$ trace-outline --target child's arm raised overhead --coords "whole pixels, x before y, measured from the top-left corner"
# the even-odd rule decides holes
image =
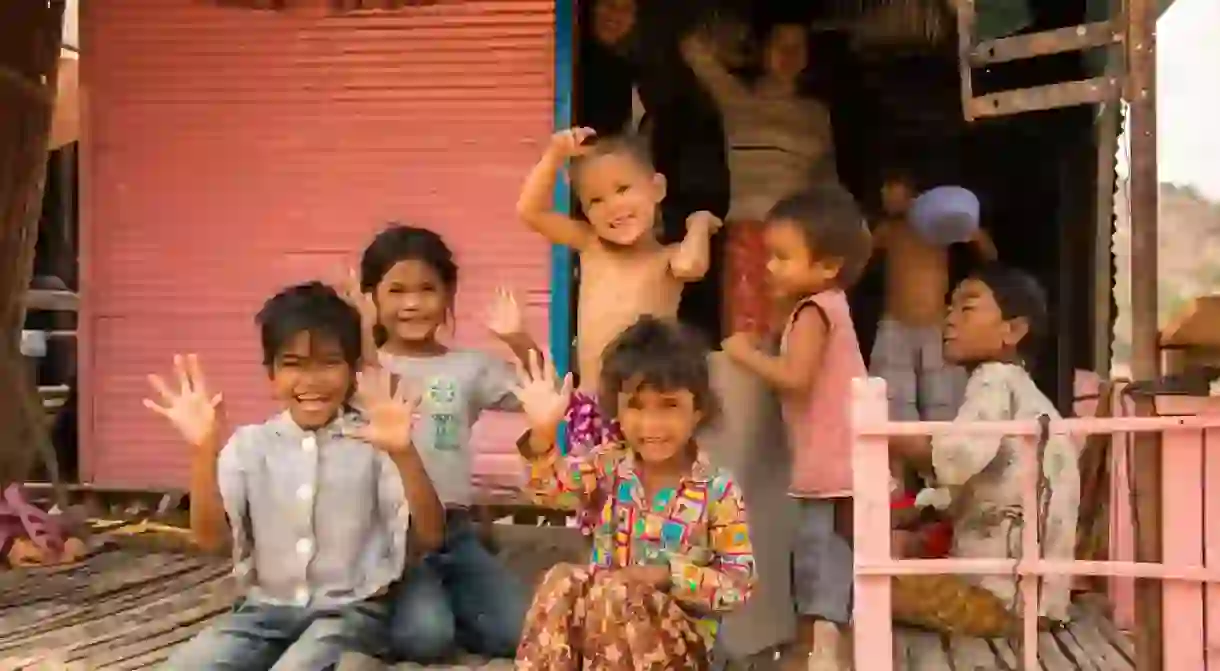
[[[582,252],[594,240],[594,235],[589,227],[553,209],[554,190],[558,175],[568,160],[585,152],[582,143],[594,135],[594,130],[586,128],[575,128],[557,133],[552,137],[545,153],[528,175],[522,187],[517,206],[518,217],[532,229],[546,237],[550,242],[568,246]]]
[[[727,69],[717,55],[717,47],[705,32],[695,32],[683,38],[680,44],[681,54],[696,76],[716,102],[722,106],[749,99],[753,95],[748,87]]]
[[[674,277],[685,282],[691,282],[701,280],[708,270],[710,259],[710,239],[724,223],[709,211],[699,211],[690,215],[686,221],[687,232],[682,242],[674,247],[669,262],[670,270]]]
[[[745,508],[740,489],[733,480],[725,476],[719,476],[712,481],[709,492],[708,529],[713,556],[707,565],[699,565],[680,555],[673,555],[670,560],[670,593],[678,600],[702,612],[725,612],[737,608],[748,599],[755,580],[755,564]]]
[[[781,393],[803,395],[810,391],[821,369],[828,332],[828,319],[817,305],[809,305],[798,312],[787,339],[786,351],[777,356],[773,356],[760,350],[751,335],[742,333],[735,334],[724,341],[722,348],[731,359],[757,375]]]
[[[552,359],[533,351],[527,364],[517,363],[519,385],[514,391],[530,424],[529,432],[518,441],[519,450],[530,466],[525,490],[541,505],[562,507],[587,505],[599,487],[601,478],[606,475],[614,457],[608,448],[599,448],[582,457],[564,456],[559,454],[555,443],[558,428],[565,415],[572,390],[571,374],[566,375],[560,390],[555,389],[555,371]]]
[[[991,262],[997,260],[998,256],[998,251],[992,238],[986,230],[980,227],[976,231],[970,242],[974,247],[979,255],[984,261]]]
[[[149,375],[149,382],[161,398],[161,404],[145,398],[143,405],[168,419],[192,448],[190,471],[190,526],[193,539],[202,550],[211,553],[219,552],[227,545],[229,533],[225,515],[226,501],[233,509],[244,509],[247,500],[244,489],[244,482],[236,456],[238,436],[234,436],[227,445],[222,445],[219,433],[222,396],[208,391],[197,357],[193,353],[186,358],[175,354],[174,367],[180,390],[173,392],[159,375]]]

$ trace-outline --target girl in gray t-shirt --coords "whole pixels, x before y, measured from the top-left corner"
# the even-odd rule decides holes
[[[483,410],[521,410],[511,390],[517,381],[511,364],[492,355],[474,350],[451,349],[437,337],[443,327],[452,327],[459,269],[449,248],[437,232],[395,224],[378,234],[363,253],[358,288],[352,287],[350,299],[359,306],[366,326],[365,357],[398,375],[420,399],[412,437],[447,513],[445,546],[406,569],[395,596],[390,645],[399,657],[426,664],[451,655],[458,646],[474,653],[502,657],[514,657],[530,595],[523,584],[480,543],[468,510],[473,502],[471,432]],[[509,293],[499,291],[489,326],[523,360],[536,345],[522,329],[519,310]]]

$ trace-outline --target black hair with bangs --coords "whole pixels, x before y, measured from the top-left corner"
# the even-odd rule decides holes
[[[315,340],[329,340],[338,344],[346,364],[355,370],[360,363],[362,338],[360,316],[357,310],[343,299],[332,287],[317,281],[313,281],[284,289],[266,301],[255,320],[259,328],[264,366],[269,370],[273,368],[277,359],[293,339],[305,331]]]
[[[1022,270],[996,262],[988,264],[972,273],[970,278],[980,282],[989,288],[1004,320],[1023,319],[1026,323],[1027,333],[1017,345],[1017,350],[1027,368],[1033,364],[1048,327],[1048,309],[1045,291],[1034,277]]]
[[[720,407],[719,399],[711,388],[707,346],[697,334],[675,321],[645,315],[621,333],[607,348],[602,358],[602,368],[599,390],[600,402],[608,417],[618,417],[619,411],[618,402],[620,394],[630,386],[634,388],[646,387],[660,391],[688,391],[693,395],[695,409],[702,413],[704,424],[719,417]]]

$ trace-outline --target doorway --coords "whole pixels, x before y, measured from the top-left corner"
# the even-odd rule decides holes
[[[702,208],[723,215],[729,199],[723,129],[716,106],[682,60],[677,42],[710,12],[736,13],[758,34],[769,24],[793,21],[820,28],[809,38],[809,66],[801,84],[804,93],[820,99],[830,110],[839,180],[870,214],[877,211],[881,177],[892,162],[900,160],[918,169],[925,184],[961,184],[981,198],[983,224],[995,240],[1002,261],[1025,269],[1039,279],[1048,294],[1052,333],[1034,370],[1039,386],[1063,407],[1069,406],[1073,368],[1089,368],[1092,324],[1085,306],[1095,274],[1091,264],[1071,261],[1091,258],[1088,246],[1094,224],[1091,201],[1096,179],[1093,125],[1089,108],[1074,108],[1004,117],[972,123],[963,120],[955,36],[927,48],[860,48],[844,28],[853,19],[843,14],[843,5],[882,5],[878,2],[841,3],[824,0],[764,0],[747,5],[737,2],[590,0],[577,9],[576,56],[572,75],[574,123],[614,133],[631,121],[633,92],[648,101],[664,86],[663,104],[680,111],[663,132],[664,119],[654,118],[652,145],[657,169],[668,177],[670,188],[663,210],[666,242],[680,239],[686,215]],[[999,65],[974,78],[976,94],[1081,78],[1085,66],[1078,53]],[[715,345],[725,336],[722,319],[723,234],[713,244],[712,266],[704,282],[688,286],[680,312],[681,320],[698,328]],[[882,309],[883,267],[874,262],[850,295],[862,353],[869,355]],[[597,4],[636,6],[634,38],[615,50],[600,46],[593,30],[593,11]],[[1030,32],[1084,22],[1085,3],[1031,0]],[[962,278],[975,263],[967,249],[950,251],[953,281]]]

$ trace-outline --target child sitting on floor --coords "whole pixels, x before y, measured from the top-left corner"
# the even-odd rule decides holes
[[[460,271],[452,252],[438,232],[418,227],[393,224],[378,234],[362,254],[358,295],[349,298],[362,306],[366,325],[365,348],[374,350],[367,358],[390,370],[421,396],[413,439],[446,510],[445,544],[408,569],[396,592],[390,640],[395,657],[421,663],[437,662],[461,649],[490,657],[513,657],[530,597],[525,585],[482,544],[471,511],[475,493],[472,477],[474,453],[470,443],[474,425],[486,410],[520,411],[520,407],[511,390],[517,385],[513,367],[500,357],[474,349],[452,347],[441,338],[442,329],[452,325]],[[520,357],[536,347],[524,330],[520,311],[510,293],[499,290],[489,321],[490,331]]]
[[[1048,561],[1073,560],[1079,508],[1080,481],[1077,445],[1069,435],[1047,433],[1034,451],[1022,437],[980,433],[949,434],[890,438],[891,451],[909,460],[918,470],[934,474],[935,488],[921,491],[916,504],[948,510],[954,535],[951,557],[989,559],[1019,557],[1022,524],[1036,524],[1043,557]],[[945,323],[944,344],[946,359],[971,371],[964,398],[954,422],[994,422],[1061,418],[1052,403],[1037,387],[1026,370],[1046,329],[1047,310],[1044,294],[1034,279],[1018,270],[993,264],[974,273],[955,289]],[[984,637],[1006,636],[1019,625],[1017,584],[1012,575],[927,575],[896,577],[893,583],[893,604],[895,620],[945,633]],[[1040,616],[1059,622],[1066,621],[1071,575],[1044,575],[1038,600]],[[1022,454],[1039,460],[1039,520],[1022,519]]]
[[[721,221],[707,211],[696,212],[687,219],[687,235],[680,244],[667,246],[657,240],[659,205],[666,193],[665,178],[656,172],[646,147],[638,139],[612,138],[595,140],[592,129],[578,128],[555,134],[545,154],[526,179],[517,206],[519,218],[554,244],[569,246],[579,254],[581,267],[578,313],[577,344],[580,390],[571,395],[571,405],[566,418],[570,448],[582,452],[619,437],[612,421],[601,416],[595,392],[600,379],[601,357],[609,342],[643,315],[675,318],[684,283],[701,280],[709,264],[709,237],[721,227]],[[571,179],[588,223],[578,221],[552,208],[556,176],[571,159]]]
[[[224,544],[227,517],[233,544],[234,573],[247,592],[234,610],[172,654],[167,669],[267,671],[272,668],[317,671],[334,668],[343,652],[380,653],[389,611],[384,595],[402,573],[408,551],[408,520],[412,539],[423,551],[439,546],[444,531],[440,504],[411,439],[413,404],[404,400],[402,388],[392,393],[388,374],[370,370],[356,387],[362,340],[359,314],[332,289],[316,282],[288,288],[267,301],[258,317],[265,365],[275,394],[286,410],[264,423],[239,427],[223,447],[218,412],[222,396],[209,392],[196,357],[175,357],[176,391],[155,375],[149,378],[163,403],[146,400],[144,405],[168,419],[191,447],[191,529],[202,548],[213,551]],[[353,394],[361,413],[352,411]]]
[[[558,565],[546,573],[530,610],[517,660],[517,669],[547,671],[662,669],[707,670],[720,616],[745,602],[753,585],[754,562],[740,489],[728,473],[712,469],[692,437],[699,425],[714,418],[719,405],[710,387],[707,352],[678,324],[645,316],[618,336],[606,351],[601,370],[600,397],[609,416],[617,418],[625,438],[607,443],[582,456],[560,456],[553,440],[571,394],[571,375],[557,392],[553,365],[534,356],[528,369],[520,371],[521,385],[517,392],[533,429],[521,451],[530,464],[529,488],[544,504],[570,498],[599,514],[590,566]]]

